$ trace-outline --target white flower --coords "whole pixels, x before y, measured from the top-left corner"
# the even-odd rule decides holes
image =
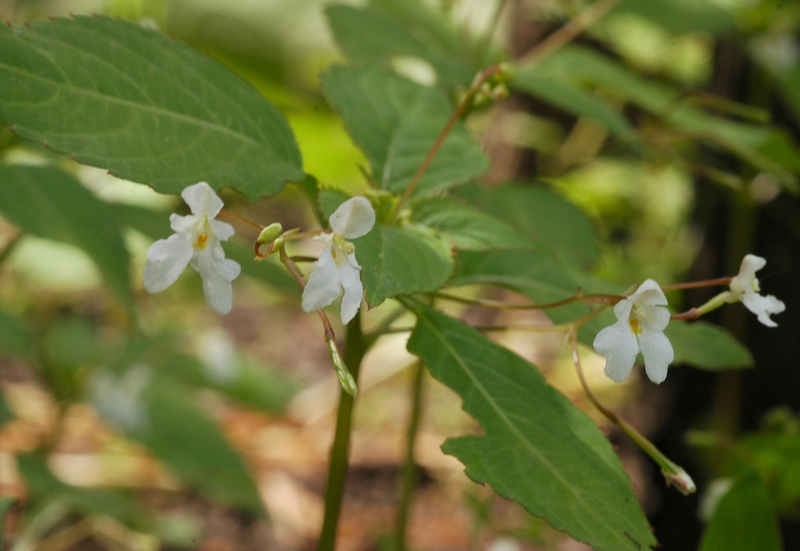
[[[731,297],[730,302],[741,301],[748,310],[757,315],[759,321],[769,327],[777,327],[776,323],[770,319],[770,315],[785,311],[785,304],[772,295],[764,296],[759,295],[760,288],[759,282],[754,273],[764,267],[766,263],[765,259],[757,256],[748,254],[744,258],[741,264],[739,274],[732,278],[730,285]]]
[[[613,325],[605,328],[598,333],[593,344],[596,351],[607,358],[605,374],[617,383],[625,380],[630,374],[637,355],[641,351],[644,358],[646,372],[651,381],[658,384],[665,380],[669,364],[674,360],[674,352],[671,344],[663,332],[670,320],[670,312],[664,307],[667,303],[664,293],[655,281],[649,279],[640,285],[636,292],[615,305],[614,312],[618,321]]]
[[[346,240],[360,237],[368,233],[374,225],[376,217],[373,208],[365,197],[354,197],[341,204],[330,218],[330,226],[334,233],[324,233],[315,238],[325,242],[326,246],[319,258],[313,265],[302,299],[302,307],[305,312],[311,312],[329,305],[339,296],[341,289],[344,290],[340,314],[342,323],[346,324],[355,316],[362,302],[364,293],[359,271],[362,267],[356,262],[354,245]]]
[[[175,282],[187,265],[191,265],[202,277],[204,293],[211,307],[220,314],[226,314],[232,309],[232,281],[241,273],[241,266],[236,262],[225,258],[221,243],[234,235],[234,228],[229,224],[214,220],[224,204],[207,182],[201,182],[183,189],[181,196],[191,209],[191,215],[181,216],[174,214],[170,216],[171,227],[176,233],[168,238],[157,241],[148,249],[143,278],[145,288],[150,294],[162,291]]]

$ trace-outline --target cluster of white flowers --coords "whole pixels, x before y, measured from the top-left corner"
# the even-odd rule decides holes
[[[211,307],[220,314],[227,314],[232,309],[232,281],[239,276],[242,267],[236,262],[226,258],[221,243],[235,234],[232,225],[214,219],[223,208],[223,202],[207,183],[202,182],[185,188],[181,195],[192,211],[188,216],[170,215],[171,228],[176,232],[168,238],[156,241],[148,250],[143,276],[144,286],[148,292],[155,293],[162,291],[174,283],[189,264],[201,274],[204,293]],[[363,300],[364,292],[360,277],[360,265],[356,262],[354,245],[346,240],[361,237],[370,231],[375,223],[375,211],[365,197],[354,197],[344,202],[330,217],[331,233],[323,233],[315,238],[327,244],[320,257],[315,263],[303,294],[302,307],[308,313],[332,304],[344,288],[341,310],[341,321],[346,324],[354,317]]]
[[[666,379],[669,364],[674,360],[674,350],[664,332],[670,320],[670,314],[666,307],[667,299],[659,285],[649,278],[632,294],[616,304],[613,310],[618,322],[599,331],[593,343],[595,350],[606,358],[605,374],[614,381],[621,382],[630,375],[637,356],[641,351],[644,361],[646,374],[653,382],[659,384]],[[765,296],[759,295],[760,287],[755,272],[764,267],[767,260],[753,255],[747,255],[743,260],[738,275],[731,279],[727,302],[741,301],[765,326],[772,327],[778,326],[769,316],[786,310],[784,303],[771,295]]]

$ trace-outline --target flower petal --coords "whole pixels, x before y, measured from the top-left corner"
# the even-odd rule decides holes
[[[241,273],[241,266],[235,261],[228,259],[217,260],[210,251],[205,250],[197,255],[195,267],[202,277],[204,294],[211,308],[221,314],[228,314],[232,307],[232,287],[231,282]]]
[[[640,321],[642,330],[644,331],[663,332],[670,320],[670,311],[661,306],[644,305],[640,307],[644,313],[643,317]]]
[[[173,231],[177,233],[192,232],[199,221],[199,217],[193,215],[181,216],[174,213],[170,215],[170,224]]]
[[[757,315],[759,322],[769,327],[777,327],[777,323],[770,319],[769,315],[783,312],[786,308],[784,303],[772,295],[762,296],[756,293],[748,293],[743,296],[741,300],[745,307],[753,313]]]
[[[369,232],[375,224],[376,218],[375,212],[371,204],[365,197],[358,196],[349,199],[340,205],[330,217],[330,226],[336,234],[348,239],[352,239],[360,237]]]
[[[597,352],[606,357],[607,361],[604,374],[616,382],[623,382],[630,374],[639,350],[637,340],[630,328],[629,321],[626,319],[605,328],[598,333],[592,345]]]
[[[215,220],[211,220],[210,224],[213,234],[221,241],[225,241],[234,235],[235,231],[232,225],[225,222]]]
[[[674,360],[674,353],[672,345],[664,333],[660,331],[643,331],[639,336],[638,343],[644,357],[645,369],[648,376],[652,382],[659,384],[666,379],[669,364]]]
[[[183,190],[181,195],[184,200],[190,207],[192,214],[199,216],[204,214],[213,219],[223,207],[223,203],[214,190],[205,182],[199,182],[199,183],[188,187]]]
[[[359,266],[356,261],[354,254],[348,254],[344,262],[337,265],[340,282],[344,292],[341,305],[340,316],[343,324],[349,323],[355,316],[361,305],[364,295],[364,291],[360,276]]]
[[[143,275],[144,288],[151,293],[156,293],[162,291],[175,282],[192,258],[193,252],[190,235],[181,233],[175,233],[168,238],[154,242],[148,250]]]
[[[668,304],[666,297],[657,282],[651,279],[648,279],[642,283],[634,294],[629,297],[634,300],[637,304],[646,305],[658,305],[663,306]]]
[[[339,296],[340,290],[340,285],[338,271],[331,250],[332,246],[326,246],[319,258],[312,266],[312,270],[302,296],[302,307],[305,312],[309,313],[326,306],[330,304]]]

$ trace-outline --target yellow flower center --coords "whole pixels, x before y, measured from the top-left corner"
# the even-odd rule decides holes
[[[198,236],[195,246],[196,247],[202,249],[204,249],[208,238],[208,234],[207,232]]]
[[[641,334],[642,330],[640,326],[638,318],[631,316],[629,319],[629,324],[633,333],[636,334]]]

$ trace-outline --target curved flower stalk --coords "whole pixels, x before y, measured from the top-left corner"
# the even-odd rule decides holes
[[[674,352],[671,344],[663,332],[670,320],[670,312],[665,308],[667,300],[659,285],[650,278],[639,286],[635,293],[617,303],[613,309],[618,322],[598,332],[593,344],[595,350],[606,358],[605,374],[617,383],[625,380],[631,373],[637,355],[640,351],[644,358],[646,373],[652,382],[659,384],[666,379],[669,364],[674,360]]]
[[[235,233],[231,225],[214,219],[222,208],[223,202],[206,182],[201,182],[184,189],[181,195],[190,208],[192,214],[186,216],[170,215],[171,228],[176,232],[168,238],[157,241],[148,249],[143,275],[144,287],[150,293],[160,292],[175,282],[187,265],[191,265],[202,277],[204,294],[211,308],[221,314],[227,314],[232,308],[232,281],[242,272],[239,263],[226,258],[221,244]]]
[[[356,260],[354,245],[346,240],[357,238],[367,234],[375,224],[376,215],[368,199],[359,196],[349,199],[340,205],[330,218],[331,233],[324,233],[314,238],[327,243],[319,258],[314,264],[302,297],[302,307],[305,312],[309,313],[329,305],[344,291],[340,314],[342,323],[346,324],[353,319],[363,301],[364,291],[360,276],[361,267]]]
[[[766,265],[766,259],[748,253],[742,261],[738,275],[732,278],[730,285],[730,293],[729,302],[741,301],[748,310],[757,315],[759,321],[767,327],[777,327],[777,323],[771,320],[770,315],[780,313],[785,310],[785,304],[772,295],[763,296],[759,294],[760,288],[759,281],[754,273]]]

